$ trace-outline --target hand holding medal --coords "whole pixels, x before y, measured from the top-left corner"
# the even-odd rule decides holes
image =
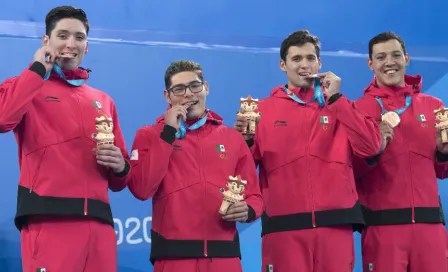
[[[394,111],[390,111],[385,113],[382,115],[382,120],[383,122],[387,122],[393,128],[394,128],[399,124],[401,120],[399,115],[395,112]]]
[[[330,72],[326,72],[308,76],[311,78],[319,78],[321,81],[326,93],[328,98],[338,93],[340,93],[341,82],[341,78],[335,75],[334,73]]]
[[[392,141],[394,134],[393,128],[395,127],[386,120],[382,120],[384,121],[380,123],[379,127],[382,138],[382,144],[380,148],[379,154],[381,154],[385,149],[389,141]]]

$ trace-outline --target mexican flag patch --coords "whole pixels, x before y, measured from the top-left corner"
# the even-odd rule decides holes
[[[320,116],[320,123],[327,124],[329,122],[328,117],[329,116]]]
[[[216,148],[218,152],[225,152],[225,148],[224,145],[219,144],[215,146],[217,147]]]
[[[426,119],[424,115],[422,114],[421,114],[417,116],[419,121],[422,122],[426,122]]]

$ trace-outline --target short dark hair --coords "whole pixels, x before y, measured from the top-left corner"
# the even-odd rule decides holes
[[[299,47],[305,45],[306,43],[310,43],[314,45],[317,57],[320,58],[320,42],[317,36],[313,36],[308,30],[300,30],[291,34],[285,39],[283,41],[281,45],[280,52],[280,56],[282,60],[286,61],[286,58],[289,48],[293,46],[297,46]]]
[[[172,62],[166,70],[165,75],[165,86],[167,90],[171,85],[172,84],[171,80],[173,75],[183,72],[194,72],[197,74],[201,81],[204,81],[202,67],[197,63],[193,61],[189,60],[180,60]]]
[[[400,44],[403,50],[404,54],[406,54],[406,50],[404,41],[400,36],[395,33],[391,31],[387,31],[389,32],[384,32],[377,35],[371,39],[370,39],[368,47],[369,53],[369,59],[372,59],[373,46],[376,44],[386,42],[393,39],[397,40]]]
[[[86,13],[81,9],[71,6],[59,6],[54,8],[48,12],[45,19],[46,29],[46,35],[50,36],[52,31],[53,31],[57,24],[60,20],[69,18],[74,19],[81,21],[84,25],[86,29],[86,33],[88,34],[90,29],[89,24]]]

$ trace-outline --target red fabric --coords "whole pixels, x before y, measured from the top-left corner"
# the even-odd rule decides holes
[[[448,164],[436,162],[436,136],[434,111],[442,106],[442,101],[432,96],[421,93],[421,76],[405,76],[406,86],[393,88],[375,85],[375,80],[366,88],[364,96],[355,103],[379,123],[381,122],[381,109],[374,97],[381,97],[385,110],[394,110],[404,107],[406,95],[412,95],[412,102],[409,108],[400,116],[401,122],[394,130],[394,136],[378,159],[377,163],[373,166],[368,166],[364,159],[356,159],[354,162],[358,193],[360,198],[361,204],[372,210],[424,207],[439,207],[439,200],[437,178],[442,179],[448,177]],[[419,115],[425,115],[425,121],[419,120]]]
[[[129,158],[120,126],[118,120],[118,115],[113,101],[108,95],[85,84],[79,87],[74,87],[62,81],[49,79],[45,81],[35,72],[27,69],[18,77],[8,79],[0,85],[0,132],[4,133],[13,130],[18,144],[19,152],[20,175],[19,186],[26,188],[40,196],[49,196],[67,198],[85,198],[84,211],[75,211],[80,214],[89,213],[88,199],[98,200],[105,203],[109,203],[108,189],[119,191],[126,187],[130,175],[120,178],[116,177],[111,170],[98,164],[92,150],[97,145],[91,134],[96,133],[95,120],[99,115],[92,101],[99,101],[102,106],[102,112],[113,119],[115,141],[115,145],[120,148],[125,159]],[[81,78],[85,76],[85,71],[78,69],[67,73],[73,78]]]
[[[201,259],[195,259],[173,260],[168,260],[156,261],[153,272],[180,272],[178,271],[187,272],[242,272],[241,262],[239,258],[214,258],[211,260],[207,258],[203,258]]]
[[[260,101],[259,107],[262,117],[256,131],[254,144],[251,148],[254,159],[260,165],[260,179],[266,212],[270,216],[307,212],[312,212],[314,221],[314,212],[319,211],[353,207],[358,200],[351,165],[353,154],[363,157],[369,157],[378,153],[381,141],[378,126],[373,119],[360,113],[353,103],[342,96],[332,104],[320,109],[316,100],[305,107],[290,99],[283,91],[283,85],[273,89],[270,97]],[[313,96],[309,92],[308,99]],[[327,123],[321,118],[327,118]]]
[[[46,216],[44,217],[36,217],[30,220],[29,224],[24,226],[21,231],[22,262],[23,272],[36,272],[38,268],[45,268],[49,272],[55,271],[74,272],[96,272],[100,271],[117,272],[117,256],[116,237],[115,232],[112,226],[90,219],[75,217],[56,217]]]
[[[159,117],[157,124],[143,127],[137,131],[131,151],[139,155],[131,160],[132,170],[132,178],[129,184],[129,189],[136,198],[143,200],[152,198],[153,206],[153,214],[152,229],[167,239],[182,240],[233,240],[237,230],[234,222],[224,221],[218,212],[224,197],[220,192],[219,188],[225,188],[229,175],[235,176],[239,175],[248,182],[244,192],[246,197],[245,202],[253,208],[258,218],[262,212],[262,203],[256,170],[250,151],[241,134],[232,128],[222,125],[222,118],[213,112],[209,111],[207,122],[198,129],[191,131],[187,130],[186,137],[182,139],[176,139],[171,145],[159,137],[164,127],[163,117]],[[224,145],[225,152],[218,151],[218,145]],[[204,242],[204,254],[208,253]]]
[[[273,233],[263,236],[262,243],[263,256],[262,259],[262,272],[267,272],[267,265],[272,265],[273,271],[288,272],[342,272],[353,271],[354,263],[355,259],[354,254],[354,245],[353,230],[349,225],[344,227],[326,227],[294,231]]]
[[[363,271],[366,272],[374,271],[381,272],[419,272],[427,271],[436,272],[447,272],[447,256],[446,251],[447,243],[445,227],[441,224],[409,224],[407,225],[397,225],[375,226],[368,227],[363,233],[362,237]]]

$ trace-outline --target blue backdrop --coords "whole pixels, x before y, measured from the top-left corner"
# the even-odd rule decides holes
[[[91,19],[90,49],[83,66],[92,69],[90,84],[110,94],[116,102],[125,138],[130,150],[136,130],[143,125],[154,122],[156,117],[162,114],[167,105],[163,97],[163,73],[172,60],[191,59],[203,64],[205,79],[210,83],[209,107],[223,116],[226,124],[232,126],[240,97],[249,94],[259,98],[266,97],[273,86],[285,83],[285,76],[279,69],[279,46],[283,38],[297,29],[307,28],[322,40],[322,71],[332,70],[343,79],[343,92],[351,99],[357,99],[373,76],[366,65],[368,39],[379,32],[393,30],[405,39],[411,57],[410,74],[420,73],[424,78],[424,91],[448,101],[444,87],[448,84],[448,39],[442,14],[448,7],[448,2],[441,0],[431,1],[401,0],[397,1],[379,0],[374,3],[351,0],[338,1],[318,0],[310,2],[289,0],[279,1],[264,0],[235,2],[221,0],[169,1],[126,0],[66,1],[47,0],[43,1],[24,0],[20,1],[2,1],[0,8],[0,80],[20,73],[30,62],[35,51],[41,45],[40,38],[44,33],[43,22],[47,11],[54,6],[69,3],[85,9]],[[149,261],[151,217],[151,203],[135,200],[127,189],[119,193],[110,193],[117,235],[120,272],[134,272],[153,271]],[[0,271],[21,272],[19,234],[13,224],[18,176],[17,149],[12,133],[0,135],[2,196],[0,202]],[[260,271],[260,221],[248,225],[240,225],[244,271]],[[356,233],[356,271],[361,272],[359,237]],[[448,187],[441,182],[440,189],[443,204],[448,207]]]

